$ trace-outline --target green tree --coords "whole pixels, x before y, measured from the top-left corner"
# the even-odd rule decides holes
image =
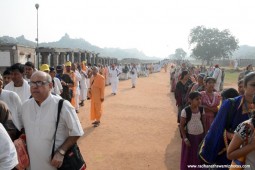
[[[192,52],[191,56],[192,56],[197,59],[200,59],[207,62],[207,65],[212,61],[215,59],[224,59],[229,58],[236,49],[238,49],[238,41],[234,36],[230,34],[229,30],[225,30],[221,31],[216,28],[206,28],[203,26],[199,26],[192,29],[190,34],[189,37],[189,44],[192,48]]]
[[[185,57],[187,53],[181,48],[179,48],[175,50],[175,54],[174,55],[175,59],[179,60],[183,60]]]

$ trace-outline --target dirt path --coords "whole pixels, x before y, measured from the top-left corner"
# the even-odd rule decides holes
[[[135,89],[131,89],[131,80],[123,81],[119,82],[119,89],[116,96],[111,96],[111,87],[107,85],[105,94],[104,113],[101,120],[101,125],[96,128],[92,127],[89,117],[89,108],[90,102],[86,100],[85,106],[80,109],[79,115],[85,134],[79,141],[79,145],[82,153],[87,163],[88,170],[157,170],[178,170],[181,150],[181,141],[177,130],[175,101],[172,93],[169,94],[169,73],[160,72],[152,74],[149,77],[139,78]]]

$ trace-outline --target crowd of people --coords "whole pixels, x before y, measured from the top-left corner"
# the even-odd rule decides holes
[[[16,63],[6,69],[0,77],[0,132],[1,138],[0,142],[1,148],[0,159],[0,169],[9,170],[18,168],[17,154],[13,143],[21,134],[25,134],[28,154],[30,159],[30,164],[29,169],[43,169],[52,170],[61,167],[65,154],[77,141],[84,133],[78,117],[79,109],[84,106],[86,100],[90,100],[90,118],[92,122],[92,126],[99,127],[103,109],[102,105],[104,101],[105,92],[105,86],[110,85],[114,97],[118,92],[118,86],[121,75],[131,79],[131,88],[136,88],[137,78],[143,74],[147,75],[144,71],[148,71],[148,76],[154,70],[149,69],[143,69],[143,65],[131,64],[124,68],[119,65],[104,66],[100,64],[93,66],[85,61],[78,63],[73,63],[69,61],[62,65],[51,67],[47,64],[42,64],[37,70],[32,62],[29,61],[24,64]],[[53,144],[53,137],[55,130],[59,102],[64,99],[62,107],[56,135],[56,140],[54,154],[50,157]],[[4,145],[9,147],[2,147]]]
[[[246,169],[255,169],[255,140],[254,136],[255,114],[254,100],[255,92],[255,73],[251,64],[242,72],[241,72],[237,81],[238,89],[232,88],[223,88],[225,75],[224,69],[220,68],[218,64],[207,69],[203,66],[197,67],[183,63],[179,66],[171,65],[170,76],[171,87],[170,91],[174,92],[176,103],[178,109],[177,118],[178,125],[182,139],[182,146],[180,166],[181,170],[189,169],[189,165],[196,165],[196,169],[229,169],[233,165],[247,165]],[[237,158],[246,157],[242,161]],[[211,165],[206,167],[201,165]]]

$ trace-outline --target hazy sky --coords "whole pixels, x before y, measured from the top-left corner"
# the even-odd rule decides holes
[[[191,29],[199,25],[203,25],[208,28],[229,29],[234,36],[239,39],[241,45],[245,44],[255,46],[255,24],[254,20],[255,14],[255,0],[188,0],[36,0],[0,0],[0,19],[1,23],[0,32],[0,36],[6,35],[15,37],[23,35],[30,40],[35,41],[36,35],[36,11],[35,4],[39,2],[39,42],[43,42],[58,41],[67,32],[71,38],[82,38],[94,45],[101,47],[136,48],[141,51],[143,51],[146,55],[164,58],[170,54],[174,53],[176,48],[183,48],[187,53],[189,49],[188,38]]]

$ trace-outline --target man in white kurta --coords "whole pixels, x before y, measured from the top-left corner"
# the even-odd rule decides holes
[[[80,102],[81,100],[80,105],[83,106],[84,106],[84,102],[87,98],[87,90],[88,92],[87,80],[86,80],[88,77],[86,72],[87,70],[87,68],[85,64],[87,62],[83,62],[81,65],[83,66],[81,66],[80,75],[81,75],[80,86],[81,90],[80,88]]]
[[[53,139],[56,126],[59,97],[51,94],[50,90],[52,87],[52,82],[51,78],[48,74],[44,72],[38,71],[32,75],[31,80],[31,93],[33,97],[25,102],[22,106],[21,112],[22,114],[22,119],[26,133],[27,147],[30,159],[30,170],[55,170],[61,166],[64,158],[64,154],[73,144],[77,142],[78,138],[83,135],[83,130],[80,123],[74,108],[66,99],[64,102],[61,111],[59,125],[57,131],[56,138],[55,151],[53,159],[51,159],[51,152],[53,144]]]
[[[15,64],[10,67],[10,69],[12,77],[12,81],[4,87],[5,90],[9,90],[17,93],[20,98],[22,103],[26,101],[31,95],[30,91],[30,87],[28,83],[24,78],[23,80],[24,66],[22,64],[18,63]]]
[[[215,67],[212,77],[216,79],[215,89],[216,91],[220,91],[220,86],[222,79],[222,70],[218,67],[220,66],[216,64]]]
[[[133,64],[131,69],[130,72],[132,87],[133,88],[135,88],[137,79],[138,75],[137,77],[138,73],[138,72],[135,64]]]
[[[112,64],[111,68],[109,70],[109,76],[112,89],[112,94],[115,95],[116,95],[118,87],[119,80],[119,76],[121,73],[121,71],[120,70],[116,68],[114,64]]]
[[[81,75],[77,69],[77,67],[74,72],[76,77],[75,81],[76,79],[76,85],[77,85],[76,89],[75,102],[75,106],[76,112],[79,108],[79,104],[80,94],[80,80],[82,79]]]

